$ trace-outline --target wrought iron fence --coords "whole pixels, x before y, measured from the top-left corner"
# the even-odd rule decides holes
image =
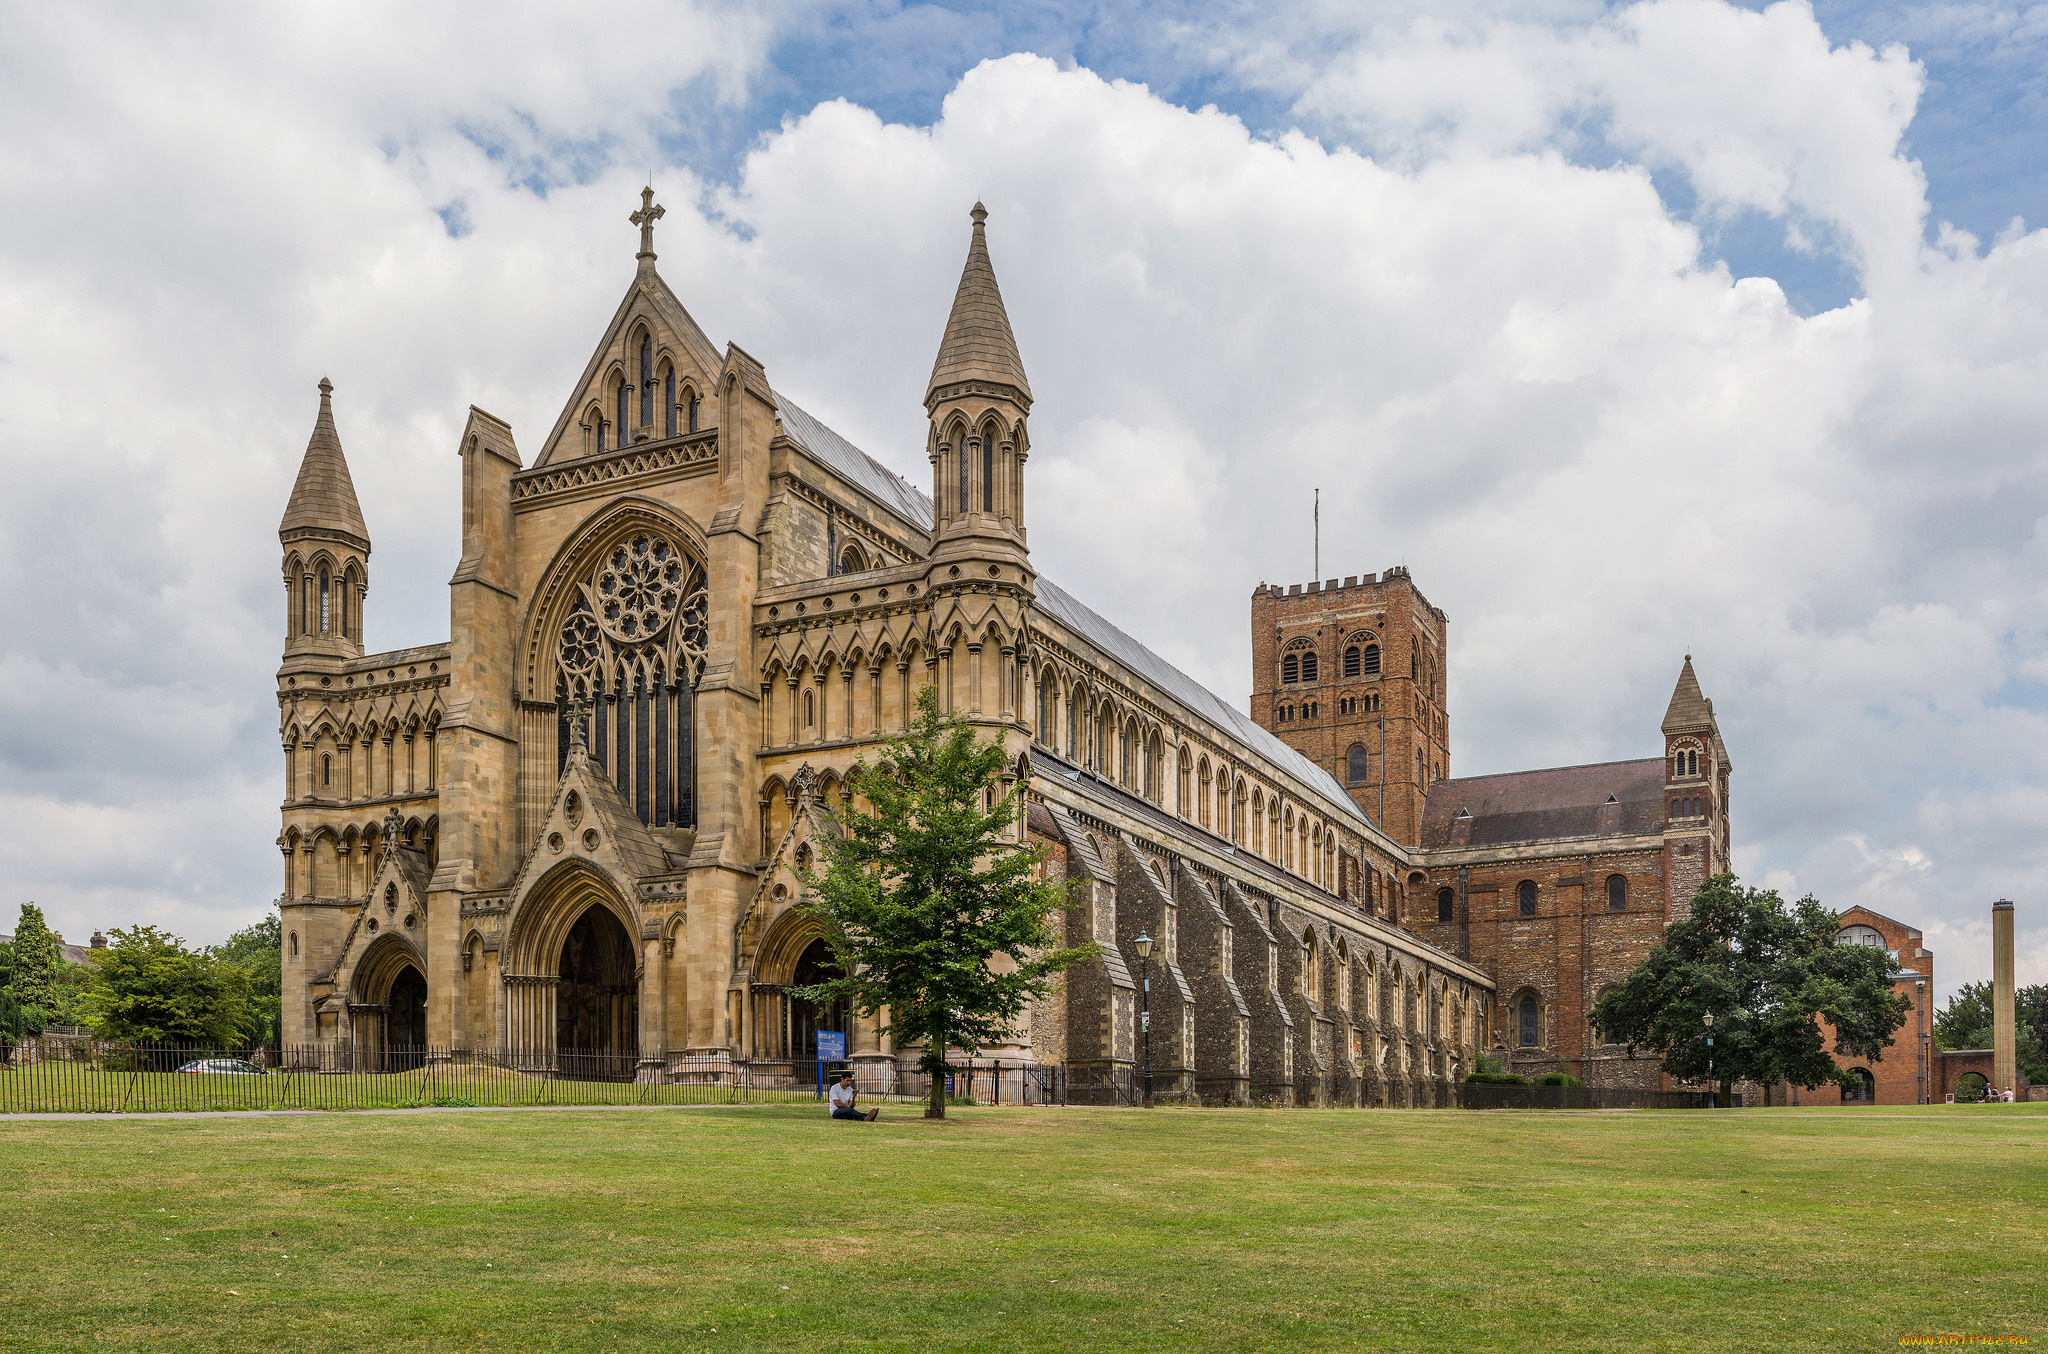
[[[1466,1083],[1458,1087],[1458,1102],[1466,1109],[1696,1109],[1709,1108],[1709,1091],[1654,1091],[1624,1088]],[[1733,1096],[1733,1107],[1741,1107],[1741,1095]]]
[[[515,1050],[412,1047],[366,1049],[344,1044],[235,1049],[117,1043],[66,1035],[0,1046],[0,1113],[370,1109],[377,1108],[816,1103],[839,1072],[851,1071],[863,1100],[921,1101],[930,1097],[929,1077],[885,1059],[736,1061],[723,1057],[654,1057],[604,1050]],[[1125,1065],[1007,1064],[993,1061],[950,1065],[946,1077],[949,1099],[978,1105],[1135,1106],[1143,1103],[1142,1072]],[[1706,1108],[1707,1092],[1659,1092],[1596,1087],[1465,1084],[1456,1087],[1457,1102],[1468,1108]],[[1314,1103],[1308,1081],[1258,1079],[1197,1085],[1199,1104],[1305,1105]]]
[[[797,1103],[822,1099],[826,1079],[840,1066],[809,1061],[757,1067],[724,1059],[675,1056],[646,1060],[613,1051],[553,1050],[541,1053],[425,1047],[365,1049],[333,1044],[272,1048],[219,1048],[30,1040],[8,1048],[0,1067],[0,1113],[92,1112],[99,1113],[247,1110],[345,1110],[374,1108]],[[902,1093],[887,1078],[869,1077],[862,1094],[886,1099]]]

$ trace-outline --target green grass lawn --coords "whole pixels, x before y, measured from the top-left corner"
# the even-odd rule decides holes
[[[892,1107],[876,1125],[843,1124],[799,1107],[0,1123],[8,1196],[0,1215],[0,1347],[42,1350],[793,1350],[1880,1349],[1913,1334],[2048,1336],[2048,1106],[1882,1110],[1576,1114],[965,1109],[939,1124]]]

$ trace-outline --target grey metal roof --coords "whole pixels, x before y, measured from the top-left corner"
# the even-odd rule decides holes
[[[1041,575],[1036,579],[1037,603],[1060,622],[1149,683],[1230,734],[1327,800],[1327,805],[1359,824],[1378,829],[1335,777]],[[774,391],[785,432],[836,472],[876,496],[882,505],[929,532],[934,521],[933,503],[922,492],[779,393]]]
[[[1046,612],[1143,679],[1217,725],[1327,799],[1331,806],[1359,823],[1376,827],[1332,775],[1207,689],[1041,575],[1036,582],[1037,602]]]
[[[844,478],[870,493],[880,504],[904,520],[928,532],[933,527],[934,515],[931,500],[907,481],[884,466],[776,391],[774,395],[786,433],[813,455]]]

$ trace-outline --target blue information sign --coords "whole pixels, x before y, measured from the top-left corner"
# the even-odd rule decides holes
[[[817,1030],[817,1056],[820,1062],[830,1062],[843,1061],[846,1056],[846,1036],[844,1032]]]

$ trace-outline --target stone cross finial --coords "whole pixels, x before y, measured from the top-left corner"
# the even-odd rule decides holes
[[[639,227],[641,232],[640,248],[637,257],[651,259],[656,257],[652,245],[653,224],[665,215],[665,208],[653,202],[654,190],[649,186],[642,189],[642,207],[629,215],[629,221]]]
[[[592,703],[586,699],[568,700],[564,706],[564,713],[569,723],[570,737],[572,748],[585,748],[585,722],[592,713]]]

